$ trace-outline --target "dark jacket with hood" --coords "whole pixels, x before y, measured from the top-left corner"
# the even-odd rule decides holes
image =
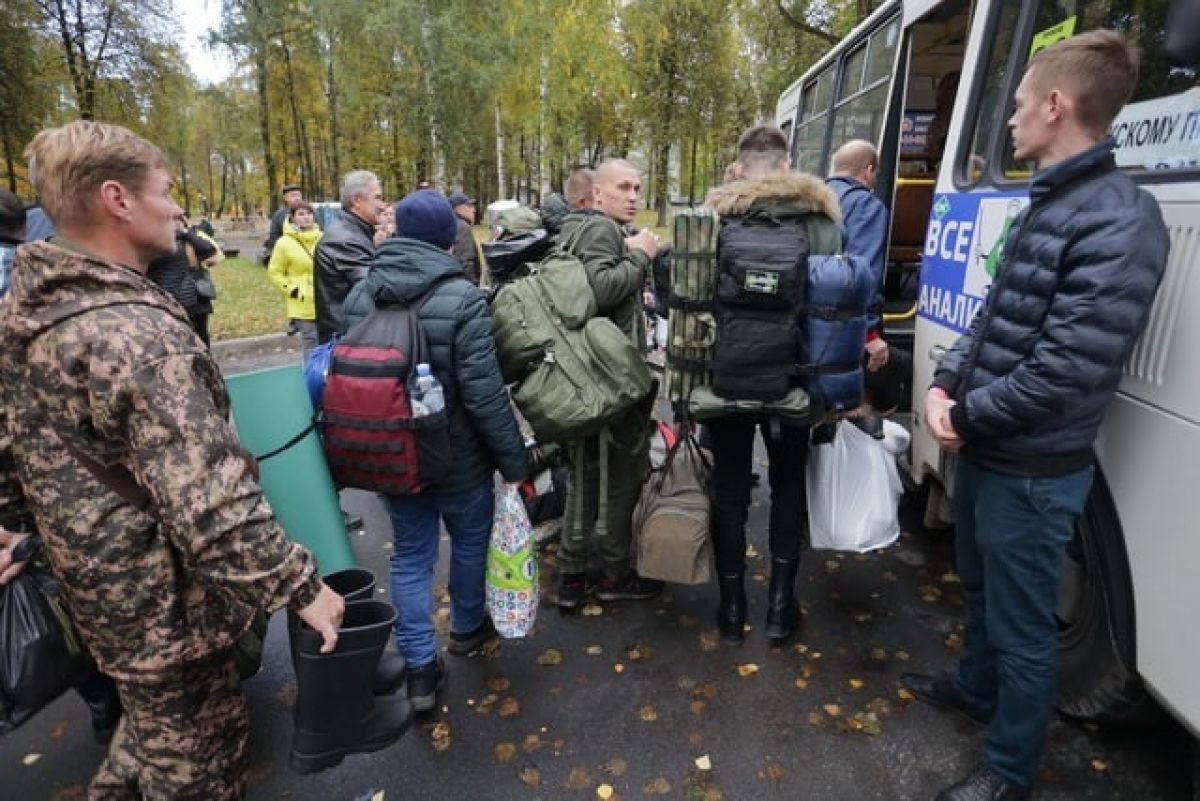
[[[950,415],[955,431],[965,442],[965,454],[996,471],[1018,475],[1058,475],[1084,468],[1093,461],[1092,445],[1105,412],[1120,381],[1123,366],[1146,322],[1168,255],[1170,241],[1156,200],[1116,168],[1111,137],[1091,148],[1032,176],[1029,205],[1011,225],[998,272],[982,309],[936,369],[934,381],[958,402]]]
[[[209,299],[200,297],[196,288],[197,271],[191,265],[186,248],[190,246],[194,252],[199,265],[216,254],[216,250],[210,242],[190,229],[176,233],[176,252],[151,260],[147,270],[147,277],[174,297],[183,307],[190,317],[199,317],[213,313],[213,306]]]
[[[491,319],[483,293],[468,281],[459,262],[450,253],[417,240],[394,236],[381,244],[368,277],[353,289],[346,300],[343,333],[370,314],[377,304],[413,304],[438,281],[450,277],[437,286],[421,308],[418,316],[429,346],[432,371],[443,387],[450,428],[455,473],[434,490],[450,493],[467,492],[490,480],[496,468],[508,482],[522,480],[527,473],[525,448],[501,376],[491,329]]]
[[[375,227],[354,214],[344,210],[339,212],[326,230],[315,251],[316,314],[320,341],[325,343],[335,334],[343,330],[343,303],[353,287],[366,277],[375,253],[374,237]]]
[[[180,304],[138,272],[61,246],[55,243],[28,243],[19,249],[11,290],[0,307],[0,526],[42,534],[48,564],[61,585],[77,630],[103,672],[124,681],[159,681],[177,674],[184,665],[227,652],[259,608],[270,612],[290,602],[296,610],[313,601],[319,588],[313,555],[285,537],[253,477],[227,417],[229,405],[220,371],[192,330]],[[108,467],[124,469],[151,497],[141,509],[103,484],[64,447],[64,442]]]

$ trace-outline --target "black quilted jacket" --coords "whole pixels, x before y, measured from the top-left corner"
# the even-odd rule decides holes
[[[938,367],[933,381],[959,401],[950,418],[970,457],[994,469],[1017,475],[1056,475],[1080,469],[1093,462],[1092,443],[1122,375],[1122,368],[1144,326],[1167,260],[1170,241],[1156,201],[1115,167],[1112,139],[1107,138],[1086,151],[1035,174],[1030,187],[1030,204],[1012,225],[997,276],[982,309]]]

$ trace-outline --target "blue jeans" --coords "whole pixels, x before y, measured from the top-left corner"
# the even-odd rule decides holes
[[[451,541],[451,557],[448,588],[451,599],[451,631],[458,633],[470,633],[483,623],[485,612],[485,569],[494,509],[493,485],[490,481],[470,491],[459,493],[424,493],[412,496],[390,496],[386,498],[393,526],[394,549],[390,559],[391,598],[397,614],[394,630],[397,646],[411,668],[420,667],[434,662],[437,650],[433,617],[433,579],[439,553],[440,520],[444,519]]]
[[[1093,476],[1092,466],[1066,475],[1033,478],[1007,475],[985,469],[964,456],[958,463],[955,492],[957,562],[968,613],[964,649],[954,677],[955,687],[973,706],[991,717],[985,740],[985,759],[992,772],[1008,782],[1024,787],[1031,787],[1041,757],[1045,735],[1057,692],[1057,624],[1055,616],[1065,548],[1073,537],[1074,527],[1088,496]]]

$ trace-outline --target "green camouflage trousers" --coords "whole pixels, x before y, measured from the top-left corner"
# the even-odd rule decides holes
[[[248,713],[233,658],[224,653],[219,661],[210,660],[184,669],[176,680],[152,683],[117,682],[125,712],[110,745],[109,752],[89,787],[88,801],[235,801],[242,798],[247,764]]]
[[[649,470],[649,445],[651,428],[648,411],[635,407],[614,420],[609,428],[612,440],[607,444],[607,530],[602,536],[596,531],[600,500],[600,438],[596,437],[570,444],[567,449],[571,463],[571,485],[568,494],[558,555],[559,568],[565,573],[580,573],[586,570],[589,559],[589,546],[593,545],[607,573],[617,578],[629,568],[633,536],[632,517]]]

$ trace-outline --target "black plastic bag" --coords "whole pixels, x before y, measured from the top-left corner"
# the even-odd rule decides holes
[[[63,607],[55,580],[42,570],[30,567],[0,589],[0,733],[5,733],[18,727],[44,706],[72,687],[94,669],[86,651],[82,646]]]

